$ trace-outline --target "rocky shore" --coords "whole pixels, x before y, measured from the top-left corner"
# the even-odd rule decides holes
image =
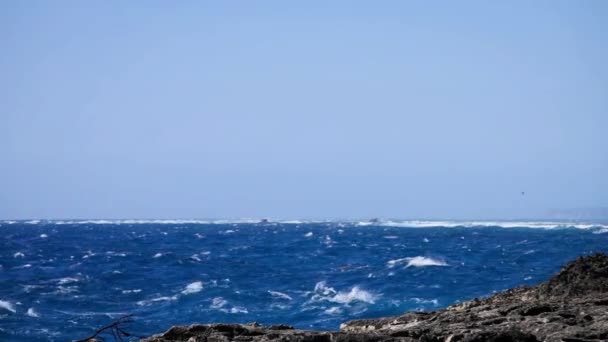
[[[178,341],[199,342],[242,341],[274,341],[325,342],[354,341],[364,342],[373,341],[423,341],[427,342],[486,341],[520,341],[524,342],[547,341],[581,342],[596,341],[608,341],[608,254],[595,254],[574,260],[547,281],[533,287],[519,287],[499,293],[487,298],[471,300],[439,310],[427,312],[410,312],[394,317],[350,321],[342,324],[339,331],[325,332],[299,330],[287,325],[262,326],[257,324],[196,324],[188,326],[174,326],[164,333],[142,340],[146,342],[163,342]]]

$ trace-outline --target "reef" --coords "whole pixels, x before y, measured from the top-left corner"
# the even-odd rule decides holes
[[[519,341],[523,342],[546,341],[583,342],[608,340],[608,255],[599,253],[578,258],[564,266],[560,272],[544,282],[533,287],[523,286],[501,292],[486,298],[477,298],[439,310],[424,312],[410,312],[394,317],[348,321],[342,324],[339,331],[313,331],[301,330],[285,325],[262,326],[256,323],[246,324],[196,324],[188,326],[175,326],[163,333],[141,340],[147,342],[171,342],[176,341],[199,342],[246,341],[327,342],[355,341],[452,342],[460,341],[475,342]]]

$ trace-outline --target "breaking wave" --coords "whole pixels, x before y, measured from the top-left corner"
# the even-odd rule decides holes
[[[434,259],[429,257],[417,256],[414,257],[409,257],[398,259],[391,260],[387,262],[387,267],[392,268],[401,264],[406,264],[405,268],[414,267],[438,266],[449,266],[445,261],[438,259]]]
[[[314,293],[311,299],[313,301],[327,301],[342,304],[349,304],[352,302],[362,302],[370,304],[374,304],[375,302],[380,296],[361,289],[357,286],[352,287],[350,291],[337,291],[333,288],[328,286],[325,281],[316,283],[314,290]]]

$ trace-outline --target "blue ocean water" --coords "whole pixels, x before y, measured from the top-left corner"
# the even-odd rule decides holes
[[[164,331],[172,325],[211,322],[258,322],[264,324],[289,324],[308,329],[337,329],[344,320],[395,315],[411,310],[432,310],[522,284],[535,284],[545,280],[566,262],[578,256],[600,251],[608,252],[608,226],[604,223],[506,222],[280,222],[124,221],[0,221],[0,341],[65,341],[86,337],[99,327],[125,314],[135,314],[135,323],[128,329],[137,334],[148,335]]]

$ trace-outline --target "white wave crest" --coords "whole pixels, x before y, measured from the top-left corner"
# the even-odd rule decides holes
[[[58,284],[63,285],[63,284],[67,284],[77,282],[81,281],[80,280],[80,279],[72,277],[65,277],[56,280]]]
[[[339,306],[336,306],[329,308],[325,310],[324,311],[325,314],[330,315],[339,315],[343,313],[343,312],[342,308],[338,307]]]
[[[0,309],[4,309],[9,311],[13,313],[16,313],[16,310],[14,306],[11,302],[2,300],[0,300]]]
[[[233,314],[247,314],[248,312],[247,308],[243,307],[232,307],[229,312]]]
[[[161,296],[163,297],[152,298],[154,299],[138,301],[137,304],[138,305],[143,306],[147,306],[152,304],[156,302],[169,301],[173,301],[177,300],[177,296]]]
[[[187,285],[186,287],[181,293],[185,295],[196,293],[200,292],[203,288],[203,284],[201,281],[197,281]]]
[[[13,258],[19,258],[17,257],[23,258],[25,256],[24,253],[20,252],[16,252],[13,256],[15,257]]]
[[[138,293],[142,291],[141,289],[134,289],[130,290],[122,290],[122,293],[125,294],[134,293]]]
[[[292,300],[292,297],[284,293],[276,291],[270,291],[269,289],[268,293],[269,293],[274,297],[288,300]]]
[[[356,301],[367,302],[365,303],[373,304],[375,303],[376,295],[361,289],[355,285],[350,292],[338,292],[330,301],[344,304]]]
[[[26,313],[27,317],[28,316],[36,318],[41,316],[33,309],[35,308],[29,308]]]
[[[457,227],[470,228],[496,227],[501,228],[525,228],[548,229],[557,229],[572,228],[590,230],[608,228],[608,225],[598,223],[582,222],[540,221],[444,221],[422,220],[406,220],[402,221],[387,221],[374,224],[376,226],[414,228],[425,228],[438,227],[455,228]],[[359,221],[358,226],[365,226],[370,225]]]
[[[430,257],[417,256],[415,257],[409,257],[398,259],[391,260],[387,262],[387,267],[392,268],[398,265],[406,263],[405,268],[414,267],[438,266],[449,266],[446,262],[442,260],[430,258]]]
[[[334,288],[327,286],[326,282],[322,281],[315,285],[314,294],[311,299],[314,301],[326,301],[343,304],[349,304],[352,302],[363,302],[371,304],[374,304],[379,295],[360,289],[358,286],[354,286],[350,291],[336,291]]]
[[[215,297],[214,299],[213,297],[212,304],[209,306],[214,309],[218,309],[222,308],[228,304],[228,302],[224,299],[221,297]]]
[[[436,299],[425,299],[414,297],[415,298],[411,298],[410,300],[418,304],[432,304],[433,306],[437,306],[439,305],[439,301]]]
[[[155,258],[159,258],[163,256],[163,254],[161,253],[157,253],[152,257]]]
[[[248,312],[247,308],[239,306],[235,306],[230,308],[225,308],[229,305],[228,301],[221,297],[215,297],[212,301],[210,308],[218,310],[225,313],[238,314],[247,314]]]

